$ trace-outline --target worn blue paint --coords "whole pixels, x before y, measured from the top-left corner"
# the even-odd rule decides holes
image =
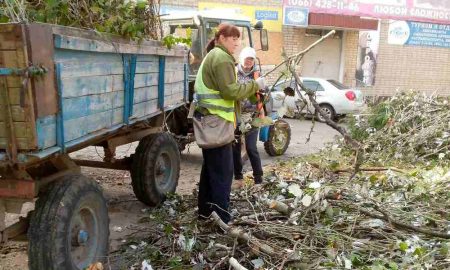
[[[14,73],[14,70],[10,68],[0,68],[0,74],[1,76],[6,75],[10,75]]]
[[[57,63],[55,66],[56,78],[57,83],[58,101],[59,111],[58,109],[56,120],[56,142],[58,147],[62,150],[60,151],[65,152],[64,127],[64,123],[63,116],[64,110],[63,106],[61,88],[62,90],[62,85],[60,73],[61,69],[61,63]]]
[[[63,119],[66,120],[78,118],[110,110],[114,108],[118,108],[123,106],[124,100],[123,91],[119,91],[117,92],[111,92],[102,94],[85,96],[70,98],[64,98],[62,102],[64,110]]]
[[[138,88],[150,86],[156,86],[158,85],[159,75],[158,73],[149,73],[147,74],[137,74],[135,75],[134,86],[136,88]]]
[[[164,100],[165,80],[165,56],[159,56],[159,63],[158,90],[158,108],[162,110],[164,109]]]
[[[151,114],[158,111],[158,99],[153,99],[155,100],[151,100],[143,102],[136,104],[134,104],[134,113],[132,117],[135,118],[139,117],[143,117],[147,115]]]
[[[135,123],[141,121],[145,121],[143,120],[149,119],[153,117],[161,114],[162,112],[158,110],[152,113],[144,115],[146,116],[137,117],[139,116],[134,116],[130,121],[130,123]]]
[[[74,61],[67,62],[63,62],[61,73],[61,78],[85,77],[89,76],[90,77],[105,75],[123,75],[123,66],[122,61],[117,61],[117,57],[111,58],[105,57],[105,59],[102,59],[102,62],[86,62],[88,61],[80,62],[72,62]]]
[[[147,62],[139,62],[139,57],[137,58],[136,69],[136,74],[143,74],[154,73],[158,73],[159,67],[159,61],[157,57],[155,61]]]
[[[65,39],[61,36],[56,36],[54,60],[59,111],[54,115],[38,118],[36,122],[36,128],[38,144],[40,151],[25,154],[20,157],[25,161],[29,161],[31,157],[43,158],[58,152],[65,152],[73,147],[96,137],[101,137],[116,131],[126,124],[138,122],[159,115],[166,104],[170,109],[183,105],[180,103],[175,105],[174,94],[181,100],[182,95],[186,100],[188,93],[187,77],[188,70],[187,65],[178,62],[172,57],[152,55],[138,55],[107,53],[101,53],[79,50],[86,46],[86,50],[93,50],[99,46],[109,46],[104,44],[87,41],[80,39]],[[4,74],[10,74],[13,69],[0,69]],[[63,44],[66,41],[72,44]]]
[[[39,149],[45,149],[56,145],[56,117],[55,115],[51,115],[49,116],[41,117],[36,120],[36,129],[37,133],[38,145]]]
[[[113,110],[112,117],[112,125],[115,125],[120,124],[124,122],[123,119],[123,107],[121,108],[116,108]]]
[[[114,110],[107,111],[101,112],[94,114],[88,115],[84,117],[68,120],[64,122],[65,128],[64,139],[65,137],[65,142],[69,142],[76,139],[81,138],[91,133],[106,129],[112,126],[112,122],[114,113]]]
[[[130,87],[129,93],[130,97],[129,98],[129,115],[132,115],[133,113],[134,94],[134,85],[136,70],[136,64],[137,56],[135,55],[131,55],[130,58],[130,74],[129,89]]]
[[[55,48],[64,49],[76,50],[85,51],[101,51],[108,50],[115,51],[114,45],[105,43],[101,43],[95,40],[83,39],[75,37],[63,36],[58,34],[54,34],[54,44]]]
[[[159,61],[159,56],[157,55],[146,55],[142,54],[138,56],[137,60],[138,64],[140,62],[146,62],[147,65],[148,63],[149,62],[155,62],[157,64]]]
[[[115,125],[110,127],[110,128],[105,129],[96,131],[97,132],[93,132],[87,135],[71,141],[66,143],[66,147],[69,148],[76,146],[90,140],[100,136],[105,136],[115,131],[116,131],[124,126],[123,124],[118,124],[120,125]]]
[[[113,76],[93,76],[91,77],[79,77],[65,78],[61,78],[61,92],[63,98],[70,97],[77,97],[105,93],[113,91]]]
[[[108,62],[115,63],[122,63],[122,54],[112,53],[103,53],[84,51],[80,51],[61,49],[55,49],[54,54],[54,60],[57,64],[63,62],[68,65],[72,64],[81,65],[84,63],[110,63]]]
[[[123,76],[124,94],[124,102],[123,119],[126,124],[130,123],[129,122],[130,110],[130,97],[129,93],[130,89],[129,85],[130,83],[130,75],[128,71],[129,71],[130,67],[130,56],[126,54],[122,54],[123,64],[123,68],[124,72]]]
[[[134,91],[134,100],[133,104],[135,104],[143,102],[150,100],[157,99],[158,95],[158,87],[156,86],[147,86],[149,87],[135,88]]]

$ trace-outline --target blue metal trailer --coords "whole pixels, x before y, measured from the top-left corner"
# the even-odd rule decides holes
[[[168,192],[174,192],[177,185],[180,168],[180,158],[177,143],[164,127],[178,125],[166,116],[176,109],[185,106],[188,99],[187,51],[183,46],[168,50],[156,41],[131,42],[122,38],[90,31],[45,24],[0,24],[0,240],[4,241],[27,231],[29,243],[29,269],[84,269],[91,263],[104,260],[108,252],[109,222],[106,203],[98,184],[81,175],[79,165],[86,166],[130,170],[133,189],[138,199],[149,205],[158,205]],[[72,160],[67,153],[92,145],[103,146],[106,155],[102,162],[87,160]],[[36,200],[35,209],[25,220],[5,229],[5,212],[19,212],[23,203]],[[120,160],[115,159],[115,147],[139,140],[139,144],[133,156]]]

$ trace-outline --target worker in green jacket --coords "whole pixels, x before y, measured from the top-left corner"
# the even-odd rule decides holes
[[[198,119],[206,115],[216,115],[228,121],[235,123],[240,106],[236,106],[236,102],[254,96],[259,89],[264,89],[264,79],[252,80],[244,84],[238,84],[235,69],[235,60],[233,55],[240,45],[240,32],[238,28],[229,24],[220,24],[213,39],[209,43],[206,49],[208,53],[204,59],[198,71],[194,88],[197,95],[205,97],[199,100],[194,116]],[[229,207],[231,187],[233,176],[233,167],[232,140],[228,144],[216,148],[202,149],[203,157],[203,162],[199,185],[198,204],[198,211],[200,219],[208,218],[214,210],[226,224],[232,219],[229,212]]]

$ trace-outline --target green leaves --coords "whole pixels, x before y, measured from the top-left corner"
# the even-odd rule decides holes
[[[408,248],[408,244],[405,242],[400,242],[399,244],[399,248],[402,252],[406,252]]]
[[[95,30],[123,36],[134,40],[151,39],[158,39],[159,28],[161,24],[156,7],[156,2],[152,0],[127,1],[121,0],[94,0],[90,1],[52,0],[28,0],[23,2],[21,8],[26,11],[26,16],[30,22],[40,22]],[[0,3],[0,22],[16,21],[9,17],[7,12],[3,12],[4,9]]]
[[[170,49],[177,44],[184,44],[188,46],[191,46],[191,39],[189,34],[189,38],[185,38],[179,37],[172,35],[168,35],[164,37],[162,41],[165,46],[169,49]]]
[[[147,6],[147,1],[138,1],[136,5],[136,8],[141,9],[145,9]]]

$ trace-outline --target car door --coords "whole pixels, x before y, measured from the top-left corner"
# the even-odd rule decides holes
[[[317,103],[321,104],[322,103],[326,102],[326,95],[325,88],[321,85],[319,81],[312,79],[304,79],[303,81],[303,85],[307,88],[315,92],[315,96]],[[309,100],[305,92],[305,97],[308,102],[308,109],[310,113],[314,113],[314,108],[312,104]]]
[[[282,106],[285,99],[285,95],[283,91],[285,83],[286,82],[279,82],[281,83],[277,83],[271,90],[271,94],[273,101],[273,105],[272,110],[275,111],[276,111]]]

